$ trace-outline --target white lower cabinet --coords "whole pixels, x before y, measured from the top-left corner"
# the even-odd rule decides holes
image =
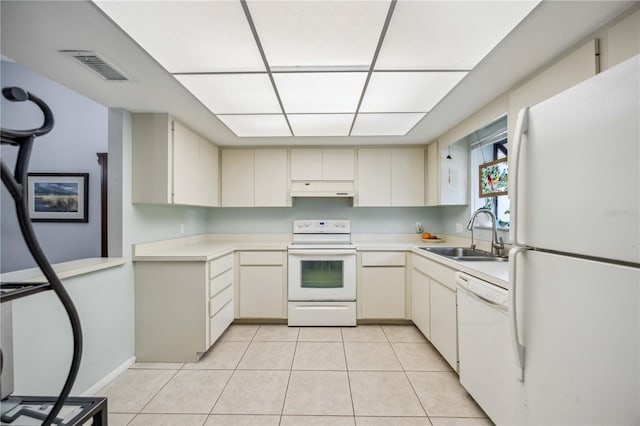
[[[412,320],[421,331],[454,369],[458,371],[457,315],[457,309],[455,275],[455,270],[418,255],[413,255],[412,260],[413,268],[411,277],[412,281],[411,285],[412,291],[411,299],[412,303]]]
[[[357,299],[359,319],[404,319],[406,315],[406,290],[405,267],[405,252],[362,252],[361,257],[360,282]]]
[[[135,353],[137,361],[150,362],[195,362],[201,357],[232,322],[234,317],[234,293],[233,254],[228,254],[209,261],[139,261],[134,263],[135,275]]]
[[[209,283],[209,340],[208,344],[212,345],[231,323],[234,318],[234,254],[229,254],[219,258],[215,259],[209,262],[209,274],[210,278]]]
[[[457,337],[457,317],[456,292],[436,280],[430,279],[430,322],[431,326],[430,339],[432,343],[453,368],[457,369],[458,354]]]
[[[237,305],[238,309],[238,318],[276,318],[281,319],[287,317],[286,255],[286,251],[242,251],[238,253],[239,259],[239,279]]]
[[[429,277],[418,269],[414,268],[413,267],[411,280],[412,286],[411,293],[412,307],[411,311],[412,315],[412,320],[421,332],[429,339],[431,338],[430,323],[430,291]]]
[[[362,318],[375,319],[401,319],[405,317],[405,272],[404,267],[369,267],[363,268],[362,275]]]

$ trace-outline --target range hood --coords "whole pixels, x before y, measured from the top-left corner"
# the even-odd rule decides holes
[[[354,197],[354,186],[353,182],[337,181],[294,181],[291,185],[291,197]]]

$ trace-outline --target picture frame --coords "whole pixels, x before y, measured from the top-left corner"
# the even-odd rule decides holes
[[[479,165],[479,191],[478,193],[480,198],[494,197],[508,194],[508,166],[507,157],[489,162]]]
[[[88,198],[89,194],[88,187],[89,173],[29,173],[27,177],[29,214],[32,222],[73,222],[88,223]]]

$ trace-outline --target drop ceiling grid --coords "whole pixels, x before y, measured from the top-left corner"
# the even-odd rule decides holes
[[[233,2],[98,2],[100,6],[188,90],[237,136],[349,136],[406,135],[440,100],[446,96],[493,47],[526,16],[537,2],[453,2],[396,0],[386,1],[271,1],[242,0]],[[173,26],[176,31],[166,31],[165,37],[152,37],[145,29],[157,25]],[[135,20],[146,19],[151,24],[136,28]],[[496,31],[480,32],[487,25],[496,27]],[[351,122],[347,130],[344,125],[350,118]],[[479,33],[469,38],[469,31]]]

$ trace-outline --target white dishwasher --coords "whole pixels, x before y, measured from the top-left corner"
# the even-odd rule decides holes
[[[505,289],[458,271],[456,275],[458,312],[459,364],[460,382],[496,425],[513,424],[518,417],[515,412],[516,384],[516,367],[513,350],[511,346],[508,309],[509,292]]]

